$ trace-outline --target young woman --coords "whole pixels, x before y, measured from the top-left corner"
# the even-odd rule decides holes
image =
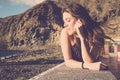
[[[81,4],[75,3],[67,3],[64,7],[62,11],[63,15],[64,27],[61,33],[61,39],[60,39],[62,51],[63,53],[64,59],[66,66],[73,68],[81,68],[85,69],[86,68],[92,70],[97,70],[106,69],[107,67],[107,65],[99,61],[98,60],[102,52],[104,45],[104,34],[102,30],[98,24],[99,23],[97,23],[91,19],[89,15],[85,9],[85,8],[80,5]]]

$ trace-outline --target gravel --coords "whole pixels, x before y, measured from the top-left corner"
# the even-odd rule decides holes
[[[47,51],[45,50],[29,51],[25,51],[21,53],[23,54],[16,56],[11,57],[4,59],[0,60],[0,80],[26,80],[31,78],[55,66],[63,62],[63,59],[61,54],[60,47],[59,49],[57,48],[58,49],[53,48],[53,50],[51,49]],[[53,52],[54,50],[54,54]]]
[[[3,80],[25,80],[33,77],[39,74],[44,71],[48,70],[48,69],[53,67],[57,65],[62,62],[62,61],[63,60],[59,61],[56,63],[49,63],[41,64],[32,62],[34,63],[31,62],[31,63],[28,62],[22,63],[16,62],[18,63],[0,63],[0,79]]]

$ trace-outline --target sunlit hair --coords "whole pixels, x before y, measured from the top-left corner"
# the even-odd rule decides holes
[[[104,38],[106,38],[106,37],[102,29],[98,23],[93,20],[92,19],[89,15],[87,11],[84,7],[77,3],[72,2],[72,3],[69,2],[65,4],[62,10],[62,13],[67,12],[71,14],[71,15],[77,19],[80,19],[82,21],[84,29],[83,30],[85,37],[87,40],[89,44],[89,46],[96,45],[96,46],[101,48],[101,50],[104,46]]]

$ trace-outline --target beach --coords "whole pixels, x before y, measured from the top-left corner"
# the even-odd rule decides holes
[[[56,49],[54,48],[50,50],[48,49],[44,50],[28,51],[23,51],[23,53],[17,56],[10,57],[5,59],[0,60],[0,75],[1,73],[0,78],[2,80],[24,80],[29,79],[53,67],[63,62],[63,59],[61,54],[60,47],[58,50],[58,48]]]

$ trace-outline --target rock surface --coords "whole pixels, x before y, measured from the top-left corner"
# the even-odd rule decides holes
[[[43,48],[52,44],[53,45],[57,44],[59,42],[58,38],[59,38],[62,22],[62,16],[60,12],[61,12],[61,8],[60,8],[55,4],[56,3],[52,1],[48,1],[37,5],[23,13],[18,15],[6,17],[2,19],[0,19],[0,37],[2,38],[1,43],[2,44],[4,44],[0,47],[4,48],[13,49],[39,49]]]
[[[70,1],[75,1],[73,0],[58,0],[50,1],[48,0],[29,9],[25,12],[21,14],[16,15],[3,18],[0,18],[0,38],[1,36],[0,43],[0,50],[12,49],[13,50],[27,50],[25,49],[32,50],[36,50],[46,48],[50,48],[51,45],[59,45],[59,42],[60,32],[62,28],[63,23],[62,19],[61,8],[65,2]],[[120,29],[120,6],[120,0],[76,0],[76,2],[77,2],[84,6],[88,11],[90,15],[95,21],[103,23],[102,26],[106,34],[115,39],[119,39],[120,37],[120,33],[119,35]]]

